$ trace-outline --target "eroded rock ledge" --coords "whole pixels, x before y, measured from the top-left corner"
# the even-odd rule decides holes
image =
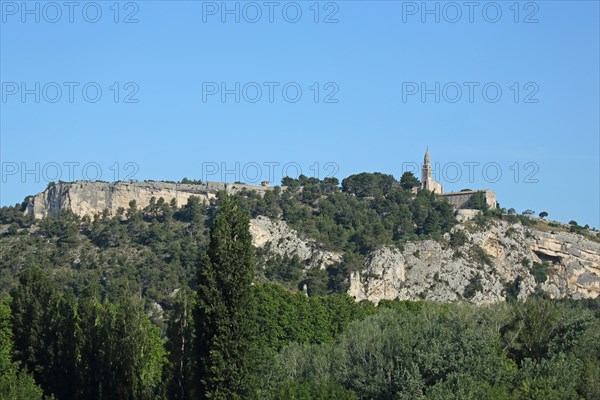
[[[549,266],[548,279],[539,286],[553,298],[594,298],[600,295],[600,244],[575,234],[562,232],[550,233],[524,227],[520,224],[510,224],[499,221],[483,232],[469,233],[463,225],[457,225],[454,230],[462,229],[466,234],[468,243],[456,249],[438,242],[430,240],[406,244],[402,250],[384,247],[371,254],[367,260],[363,271],[352,273],[349,294],[358,301],[366,299],[377,303],[384,299],[418,300],[423,299],[444,302],[467,300],[477,304],[504,302],[506,285],[520,279],[518,299],[525,300],[537,287],[531,268],[534,262],[541,263],[546,262]],[[477,275],[481,286],[469,300],[465,296],[465,290]],[[478,248],[483,249],[490,259],[487,263],[474,256]]]
[[[267,248],[273,253],[282,256],[292,257],[296,256],[308,265],[308,268],[318,268],[323,269],[332,264],[343,261],[341,253],[320,249],[318,245],[315,241],[304,239],[299,236],[296,231],[292,229],[283,221],[275,221],[263,216],[260,216],[250,221],[250,229],[253,239],[254,247]]]
[[[168,203],[174,198],[178,206],[183,206],[191,196],[196,196],[205,201],[215,197],[218,191],[224,190],[232,194],[245,189],[255,190],[260,193],[273,188],[267,187],[242,184],[227,184],[219,182],[210,182],[199,185],[151,181],[138,182],[130,181],[113,183],[96,181],[78,181],[51,185],[44,191],[32,197],[25,212],[35,218],[42,218],[59,214],[61,210],[69,210],[80,216],[88,215],[92,216],[102,212],[106,209],[113,216],[119,208],[128,209],[130,201],[135,200],[138,207],[142,208],[148,205],[152,196],[156,199],[162,198]]]

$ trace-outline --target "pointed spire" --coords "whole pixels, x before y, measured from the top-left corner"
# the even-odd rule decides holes
[[[428,145],[426,151],[424,158],[424,162],[427,164],[431,163],[430,162],[430,155],[428,149]]]

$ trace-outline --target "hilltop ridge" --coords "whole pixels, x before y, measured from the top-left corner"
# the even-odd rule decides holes
[[[523,300],[532,295],[543,295],[552,298],[594,298],[600,296],[600,245],[597,233],[581,229],[569,232],[571,227],[506,213],[504,209],[484,210],[458,210],[457,221],[450,206],[427,190],[416,193],[409,187],[395,186],[390,175],[360,174],[343,180],[341,190],[336,180],[322,181],[315,178],[286,179],[286,187],[220,183],[186,184],[167,182],[78,182],[52,184],[44,191],[26,199],[20,211],[33,221],[15,226],[7,216],[1,228],[4,254],[15,246],[13,235],[45,236],[51,239],[45,246],[49,248],[60,247],[67,261],[65,267],[81,261],[82,253],[100,268],[115,271],[111,264],[97,261],[111,254],[119,259],[121,252],[143,271],[149,251],[171,261],[191,228],[194,233],[194,249],[204,245],[213,207],[218,207],[220,190],[235,197],[252,215],[250,229],[260,256],[257,267],[261,275],[296,290],[305,290],[310,294],[323,294],[329,291],[346,292],[357,301],[368,300],[375,303],[393,299],[451,302],[464,301],[480,304],[501,302],[510,297]],[[175,264],[156,264],[181,276],[191,273],[194,263],[179,261]],[[169,293],[181,287],[182,281],[176,279],[142,284]],[[64,237],[67,226],[80,232],[72,240],[79,245],[72,248]],[[47,225],[62,214],[67,221],[49,231]],[[38,250],[19,244],[25,254]],[[20,269],[22,262],[13,260],[10,267]],[[137,215],[148,227],[129,219]],[[159,303],[166,297],[153,295],[153,300]],[[190,260],[190,254],[176,256]]]
[[[216,193],[223,191],[234,194],[241,190],[252,190],[261,191],[268,190],[269,186],[260,186],[237,183],[233,184],[218,182],[208,182],[201,184],[192,184],[157,181],[122,181],[114,182],[92,181],[75,181],[51,184],[43,191],[33,196],[28,200],[25,213],[37,219],[60,214],[61,210],[69,210],[79,216],[92,216],[107,210],[110,216],[116,215],[118,208],[128,209],[130,201],[135,201],[139,207],[145,207],[149,205],[152,198],[158,199],[162,198],[167,202],[175,201],[178,206],[184,205],[191,196],[195,196],[206,202],[215,197]]]

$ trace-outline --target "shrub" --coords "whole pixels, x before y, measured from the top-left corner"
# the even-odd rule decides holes
[[[491,266],[492,266],[493,263],[491,257],[486,253],[484,249],[477,245],[476,245],[471,248],[471,256],[474,260],[475,261],[481,264],[485,264]]]
[[[505,297],[507,301],[517,301],[519,293],[520,293],[520,287],[522,280],[521,276],[517,276],[513,282],[509,283],[506,284],[505,289]]]
[[[469,282],[465,288],[464,293],[465,294],[463,294],[465,298],[470,299],[474,297],[477,292],[479,292],[483,291],[482,280],[481,275],[478,273],[469,280]]]
[[[451,234],[450,243],[450,245],[454,248],[460,247],[460,246],[464,245],[467,241],[467,237],[464,231],[459,229],[456,230],[456,231]]]
[[[547,263],[542,263],[534,262],[533,265],[532,270],[531,270],[534,277],[536,283],[541,284],[539,283],[543,283],[547,280],[550,267]]]

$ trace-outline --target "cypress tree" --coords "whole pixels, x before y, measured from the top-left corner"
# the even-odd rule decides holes
[[[240,399],[253,398],[254,388],[252,373],[254,354],[254,338],[256,330],[256,308],[251,285],[253,280],[254,270],[253,251],[249,226],[249,216],[240,206],[230,198],[225,196],[210,232],[210,241],[208,251],[203,255],[198,272],[197,303],[195,313],[197,344],[196,348],[199,379],[199,393],[201,399]]]

